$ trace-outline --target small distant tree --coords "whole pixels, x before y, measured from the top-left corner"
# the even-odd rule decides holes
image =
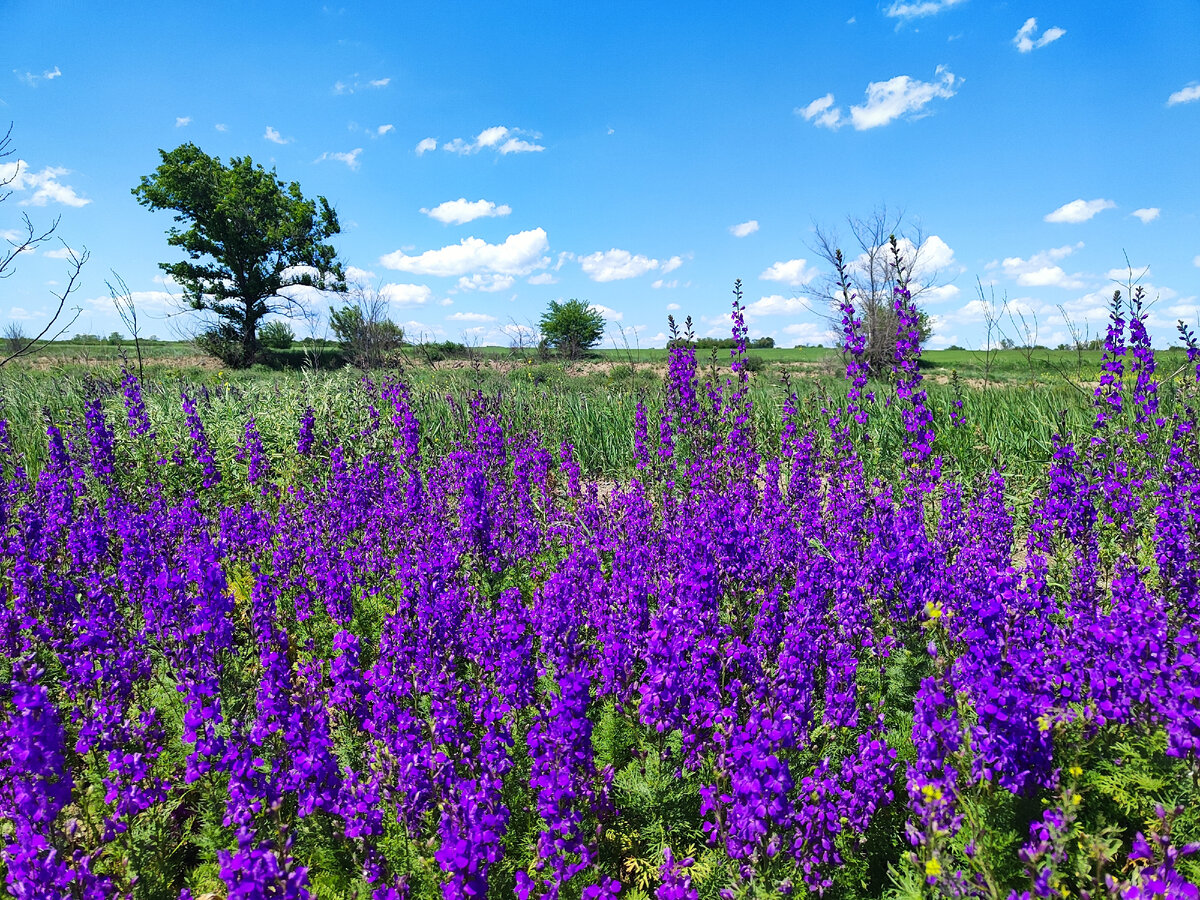
[[[383,368],[393,364],[403,344],[404,334],[402,328],[388,317],[387,300],[377,292],[357,285],[345,306],[330,311],[330,327],[341,346],[346,360],[356,367],[367,369]]]
[[[325,198],[305,199],[297,182],[286,183],[247,157],[233,157],[227,166],[189,142],[170,151],[160,150],[162,162],[152,175],[144,176],[132,192],[140,204],[152,210],[172,210],[184,228],[173,226],[168,230],[168,245],[184,250],[189,260],[158,265],[183,287],[183,298],[193,309],[215,314],[217,321],[198,343],[232,367],[250,366],[256,359],[260,345],[258,330],[262,320],[270,314],[292,315],[304,308],[286,289],[298,286],[345,291],[343,266],[327,239],[341,231],[337,215]]]
[[[280,350],[289,349],[295,341],[295,333],[289,324],[282,320],[274,320],[262,326],[259,331],[259,338],[262,345],[267,348]]]
[[[553,299],[538,324],[546,343],[560,355],[570,359],[576,359],[599,342],[604,334],[605,320],[602,314],[589,306],[587,302],[575,299],[562,302]]]

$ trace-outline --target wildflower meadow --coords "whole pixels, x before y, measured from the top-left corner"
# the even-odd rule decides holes
[[[1200,875],[1200,351],[1186,329],[1187,368],[1159,371],[1140,292],[1114,297],[1099,380],[1087,387],[1087,424],[1062,418],[1046,460],[1014,490],[1012,464],[972,437],[979,415],[970,392],[927,394],[913,303],[903,286],[893,296],[898,331],[891,373],[867,372],[862,325],[848,292],[841,306],[846,385],[839,393],[786,387],[777,437],[763,435],[738,296],[730,376],[709,378],[685,339],[672,342],[666,379],[632,404],[629,475],[601,480],[579,465],[584,449],[527,428],[504,392],[418,400],[401,377],[367,378],[356,387],[363,415],[338,418],[309,403],[280,425],[270,399],[243,409],[233,446],[216,439],[209,391],[175,393],[170,423],[134,375],[42,426],[36,453],[0,422],[0,868],[10,897],[299,898],[594,900],[732,900],[751,897],[1197,898]]]

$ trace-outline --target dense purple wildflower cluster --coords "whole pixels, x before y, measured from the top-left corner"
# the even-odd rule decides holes
[[[176,467],[142,463],[162,458],[136,379],[123,379],[127,429],[117,436],[97,400],[69,442],[51,425],[49,464],[29,475],[5,444],[0,624],[0,836],[7,889],[14,896],[128,897],[157,847],[162,895],[195,897],[202,859],[229,897],[310,897],[321,866],[375,898],[516,896],[594,900],[622,894],[641,870],[658,900],[828,890],[911,875],[926,893],[948,896],[1196,897],[1184,874],[1197,848],[1171,836],[1191,820],[1178,810],[1126,833],[1109,821],[1106,870],[1076,866],[1080,823],[1099,826],[1080,762],[1119,766],[1118,738],[1159,745],[1159,769],[1185,781],[1200,772],[1200,457],[1194,412],[1179,402],[1164,415],[1140,299],[1114,307],[1091,436],[1057,435],[1047,478],[1019,527],[1002,472],[963,484],[942,463],[919,372],[916,312],[904,288],[896,290],[895,395],[907,439],[895,482],[868,480],[858,444],[870,410],[861,332],[849,295],[843,306],[849,406],[826,400],[824,421],[803,417],[798,396],[785,401],[782,445],[764,460],[753,431],[741,304],[735,299],[733,375],[725,385],[702,384],[691,348],[673,347],[660,409],[638,403],[634,479],[603,492],[582,476],[569,444],[550,450],[513,427],[501,399],[481,396],[446,413],[469,420],[471,440],[429,459],[408,390],[401,383],[365,384],[371,414],[364,432],[318,443],[312,408],[302,411],[293,445],[266,448],[252,417],[223,472],[205,433],[202,398],[182,397],[192,445],[175,449]],[[1003,868],[989,839],[988,809],[1006,809],[1021,838]],[[630,861],[648,814],[665,830],[643,870]]]

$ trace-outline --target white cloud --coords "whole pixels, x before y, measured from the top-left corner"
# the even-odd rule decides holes
[[[1113,268],[1104,273],[1107,280],[1123,284],[1132,280],[1135,284],[1139,283],[1143,283],[1145,279],[1150,277],[1151,267],[1147,266],[1144,267],[1131,267]]]
[[[831,93],[817,99],[803,108],[797,108],[796,113],[820,127],[838,129],[849,121],[856,130],[865,130],[886,125],[898,118],[918,119],[930,113],[921,111],[934,99],[952,97],[963,80],[955,75],[943,64],[935,69],[935,80],[927,83],[902,74],[886,81],[868,83],[866,91],[867,99],[864,104],[852,106],[848,120],[843,114],[841,108],[833,106],[834,98]]]
[[[345,271],[346,279],[348,283],[355,284],[365,284],[371,282],[376,278],[376,274],[372,271],[367,270],[354,266],[348,266]]]
[[[192,120],[190,116],[186,116],[182,117],[176,117],[175,122],[175,127],[184,127],[190,124]]]
[[[759,279],[784,283],[794,287],[798,287],[808,284],[818,275],[818,270],[809,265],[805,259],[794,259],[786,261],[777,261],[760,274]]]
[[[391,132],[394,131],[394,125],[390,124],[385,124],[377,127],[376,132],[376,136],[382,136]]]
[[[323,152],[315,162],[319,162],[327,160],[332,160],[345,163],[350,169],[356,171],[360,166],[360,162],[358,158],[362,151],[361,147],[348,152]]]
[[[527,283],[535,286],[556,284],[559,280],[549,272],[544,272],[533,275],[527,279]]]
[[[920,292],[920,300],[923,304],[928,303],[939,303],[946,302],[955,298],[962,292],[956,285],[950,284],[940,286],[927,288]]]
[[[730,227],[729,229],[730,233],[739,238],[745,237],[758,231],[759,227],[758,221],[753,219]]]
[[[18,79],[30,87],[36,87],[39,82],[52,80],[62,75],[60,68],[55,66],[53,70],[46,70],[40,75],[27,71],[22,73],[18,70],[12,70]]]
[[[1058,27],[1052,27],[1045,30],[1040,38],[1033,39],[1037,29],[1036,18],[1030,17],[1024,23],[1013,38],[1013,43],[1020,53],[1028,53],[1035,49],[1043,47],[1062,37],[1067,32],[1063,29]]]
[[[539,228],[510,235],[502,244],[490,244],[476,237],[465,238],[459,243],[413,256],[406,255],[404,251],[395,251],[382,257],[380,261],[387,268],[416,274],[440,276],[458,276],[477,271],[516,275],[526,275],[549,264],[549,259],[543,255],[548,248],[546,230]]]
[[[919,2],[902,2],[894,0],[885,11],[885,15],[892,18],[910,19],[931,16],[964,2],[966,0],[919,0]]]
[[[474,290],[491,293],[510,289],[515,282],[514,276],[507,274],[475,274],[469,277],[460,277],[458,281],[458,289],[467,291]]]
[[[367,88],[381,88],[387,86],[390,82],[390,77],[361,81],[358,73],[355,73],[349,81],[336,81],[333,87],[333,93],[339,95],[352,94],[360,90]]]
[[[418,156],[422,155],[426,152],[436,150],[438,144],[435,138],[430,137],[421,140],[416,146],[415,151]]]
[[[600,313],[609,322],[619,322],[623,321],[623,313],[614,310],[606,306],[598,304],[589,304],[589,309]]]
[[[283,138],[279,131],[270,126],[266,126],[266,129],[263,138],[274,143],[282,145],[291,142],[292,138]]]
[[[814,100],[804,107],[795,109],[795,113],[818,126],[832,129],[836,129],[843,125],[841,108],[833,107],[834,96],[831,92]]]
[[[1200,254],[1193,258],[1193,265],[1198,268],[1200,268]]]
[[[657,289],[674,289],[678,287],[679,283],[678,279],[665,280],[660,278],[651,283],[652,288]]]
[[[448,321],[478,323],[488,323],[497,321],[496,317],[482,313],[468,312],[456,312],[446,317]]]
[[[1147,224],[1159,217],[1161,210],[1155,206],[1150,208],[1141,208],[1134,211],[1130,214],[1141,220],[1143,224]]]
[[[1117,207],[1114,201],[1099,198],[1088,201],[1077,199],[1061,206],[1045,216],[1044,221],[1051,223],[1079,223],[1089,220],[1101,211]]]
[[[483,217],[497,217],[509,215],[512,210],[508,205],[499,205],[487,200],[467,201],[464,197],[457,200],[444,202],[431,209],[421,208],[420,212],[445,224],[464,224]]]
[[[32,194],[19,200],[21,205],[45,206],[49,203],[57,203],[77,208],[89,204],[91,200],[79,196],[73,188],[60,182],[58,178],[71,173],[68,169],[60,167],[47,167],[38,172],[32,172],[24,160],[19,159],[14,162],[8,163],[0,162],[0,183],[7,182],[7,189],[14,191],[33,190]]]
[[[65,246],[44,252],[44,257],[52,259],[70,259],[78,256],[77,251]]]
[[[432,295],[431,289],[427,285],[417,284],[389,283],[380,288],[379,295],[390,303],[403,307],[420,306],[428,302]]]
[[[666,310],[670,312],[677,311],[681,310],[681,305],[677,303],[670,303],[666,305]]]
[[[1012,257],[1004,258],[1000,264],[1006,276],[1022,286],[1037,287],[1051,286],[1072,289],[1085,288],[1086,283],[1079,274],[1069,275],[1056,263],[1084,246],[1082,242],[1072,245],[1066,245],[1036,253],[1027,259]]]
[[[28,321],[32,319],[41,317],[45,314],[40,311],[35,311],[31,312],[21,307],[11,307],[8,312],[9,318],[15,321]]]
[[[1192,82],[1183,88],[1171,94],[1168,99],[1167,104],[1169,106],[1200,100],[1200,82]]]
[[[607,251],[594,253],[579,258],[582,270],[594,281],[603,282],[633,278],[640,276],[659,267],[659,260],[632,254],[628,251],[614,248]]]
[[[776,294],[762,297],[758,300],[748,304],[745,308],[745,314],[748,319],[755,319],[766,316],[797,316],[811,311],[809,304],[800,298],[783,296]]]
[[[679,268],[683,263],[683,258],[677,255],[671,257],[661,265],[660,270],[662,274],[667,274]]]
[[[482,131],[472,140],[456,138],[442,145],[443,150],[461,155],[468,155],[477,153],[484,149],[491,149],[503,155],[518,153],[543,151],[545,147],[534,142],[522,139],[519,135],[528,135],[536,140],[540,135],[519,129],[502,126],[493,126]],[[424,152],[419,149],[432,139],[427,139],[418,145],[418,152]],[[426,149],[434,149],[434,146],[427,146]]]
[[[826,328],[810,322],[788,324],[782,331],[791,338],[794,343],[806,345],[829,344],[834,340],[834,335]]]
[[[218,123],[213,127],[219,132],[225,132],[228,130],[228,126],[223,123]]]
[[[156,315],[177,312],[180,308],[180,299],[178,295],[163,291],[132,291],[130,296],[140,314],[152,314]],[[106,295],[85,299],[82,305],[88,308],[110,313],[113,309],[113,301],[111,295]]]

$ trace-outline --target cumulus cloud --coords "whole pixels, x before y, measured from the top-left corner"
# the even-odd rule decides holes
[[[190,124],[192,120],[190,116],[185,116],[181,117],[176,117],[175,122],[175,127],[184,127]]]
[[[1061,206],[1045,216],[1044,221],[1051,223],[1081,223],[1089,220],[1102,211],[1108,209],[1117,207],[1114,201],[1099,198],[1088,201],[1077,199]]]
[[[359,156],[362,152],[362,148],[357,148],[348,152],[324,152],[317,158],[316,162],[331,160],[345,163],[352,170],[357,170],[360,166]]]
[[[545,229],[539,228],[510,235],[503,243],[491,244],[474,237],[465,238],[457,244],[411,256],[400,250],[387,254],[381,258],[381,264],[388,268],[422,275],[445,276],[460,276],[475,272],[486,272],[522,276],[549,265],[549,259],[543,255],[549,246]]]
[[[667,311],[671,312],[675,311],[679,311],[681,309],[681,305],[677,303],[668,303],[666,307]]]
[[[540,134],[503,126],[493,126],[482,131],[473,139],[456,138],[442,145],[443,150],[461,155],[471,155],[486,149],[505,155],[513,153],[538,152],[543,151],[545,147],[535,142]],[[525,140],[523,136],[528,136],[534,140]]]
[[[376,136],[382,136],[391,132],[394,131],[394,125],[390,124],[384,124],[377,127],[376,132]]]
[[[665,280],[660,278],[653,281],[651,287],[654,289],[674,289],[678,287],[679,283],[678,279]]]
[[[548,272],[544,272],[533,275],[526,280],[528,284],[537,286],[554,284],[559,281],[555,276]]]
[[[456,312],[446,317],[447,321],[470,323],[489,323],[497,321],[496,317],[482,313],[461,311],[463,312]]]
[[[133,301],[139,313],[143,313],[157,315],[177,312],[179,308],[179,296],[166,291],[132,291],[129,296]],[[81,303],[84,307],[108,313],[113,311],[113,301],[111,295],[107,294],[100,297],[88,298]]]
[[[640,255],[635,255],[626,250],[613,248],[607,251],[599,251],[578,258],[584,273],[592,280],[598,282],[607,282],[638,277],[659,268],[659,260]]]
[[[730,227],[729,229],[730,233],[739,238],[745,237],[758,231],[759,227],[758,221],[753,219]]]
[[[786,261],[777,261],[760,274],[759,279],[784,283],[794,287],[799,287],[807,284],[817,276],[818,272],[816,268],[809,265],[805,259],[794,259]]]
[[[796,345],[810,345],[828,344],[836,339],[831,331],[817,324],[808,322],[790,324],[784,327],[783,332],[791,338]]]
[[[1150,208],[1141,208],[1134,211],[1130,214],[1140,219],[1143,224],[1147,224],[1159,217],[1161,210],[1155,206]]]
[[[833,129],[839,128],[843,123],[841,109],[833,106],[834,102],[834,96],[831,92],[822,97],[815,99],[806,106],[796,108],[795,113],[818,126]]]
[[[1198,268],[1200,268],[1200,254],[1196,255],[1193,260],[1193,265]]]
[[[218,123],[213,127],[219,132],[227,132],[228,128],[227,124],[223,123]]]
[[[662,274],[667,274],[677,269],[682,265],[684,260],[681,256],[676,255],[671,257],[661,265],[660,270]]]
[[[1077,290],[1087,285],[1080,275],[1068,275],[1057,263],[1085,245],[1081,242],[1074,245],[1067,245],[1038,252],[1027,259],[1015,256],[1002,259],[1000,264],[1006,276],[1022,286],[1037,287],[1051,286]]]
[[[78,256],[77,252],[68,246],[65,246],[47,251],[43,254],[46,258],[55,259],[72,259]]]
[[[30,87],[35,87],[42,81],[48,81],[60,77],[62,74],[60,68],[55,66],[53,70],[45,70],[41,75],[27,71],[23,73],[18,70],[12,70],[20,81]]]
[[[619,322],[623,321],[623,313],[619,312],[601,304],[589,304],[589,309],[598,312],[603,315],[606,321],[611,322]]]
[[[270,126],[266,126],[266,129],[263,138],[274,143],[282,145],[289,143],[293,139],[282,137],[279,131]]]
[[[745,316],[751,320],[767,316],[796,316],[810,311],[809,305],[803,299],[775,294],[763,297],[745,306]]]
[[[936,68],[934,81],[926,82],[902,75],[883,81],[869,83],[866,90],[866,103],[850,107],[849,116],[845,115],[840,107],[834,106],[834,95],[830,93],[794,111],[799,115],[818,126],[835,130],[848,123],[860,131],[886,125],[899,118],[918,119],[930,114],[924,109],[933,99],[953,97],[963,80],[956,76],[943,64]]]
[[[1037,27],[1036,18],[1030,17],[1024,23],[1013,38],[1013,43],[1020,53],[1028,53],[1035,49],[1043,47],[1064,36],[1067,31],[1058,27],[1052,27],[1045,30],[1040,37],[1035,38]]]
[[[74,188],[59,181],[60,177],[70,174],[70,170],[60,167],[46,167],[38,172],[32,172],[24,160],[19,159],[14,162],[8,163],[0,162],[0,183],[7,183],[7,189],[16,192],[32,191],[28,196],[24,196],[19,200],[20,205],[44,206],[50,203],[56,203],[77,208],[87,205],[92,200],[78,196]]]
[[[435,138],[430,137],[421,140],[416,146],[415,151],[418,156],[420,156],[427,152],[436,150],[438,145]]]
[[[474,290],[482,292],[497,292],[510,289],[515,282],[514,276],[506,274],[475,274],[469,277],[463,276],[458,279],[458,289],[468,291]]]
[[[885,11],[885,16],[906,20],[932,16],[966,1],[964,0],[918,0],[918,2],[901,2],[901,0],[894,0]]]
[[[432,291],[428,286],[421,284],[389,283],[382,286],[379,290],[379,296],[391,303],[402,307],[421,306],[428,302],[432,295]]]
[[[1171,106],[1200,100],[1200,82],[1191,82],[1183,88],[1171,94],[1168,99],[1167,105]]]
[[[485,217],[497,217],[509,215],[512,211],[509,205],[499,205],[487,200],[467,201],[464,197],[456,200],[446,201],[431,209],[421,207],[420,212],[445,224],[464,224]]]

